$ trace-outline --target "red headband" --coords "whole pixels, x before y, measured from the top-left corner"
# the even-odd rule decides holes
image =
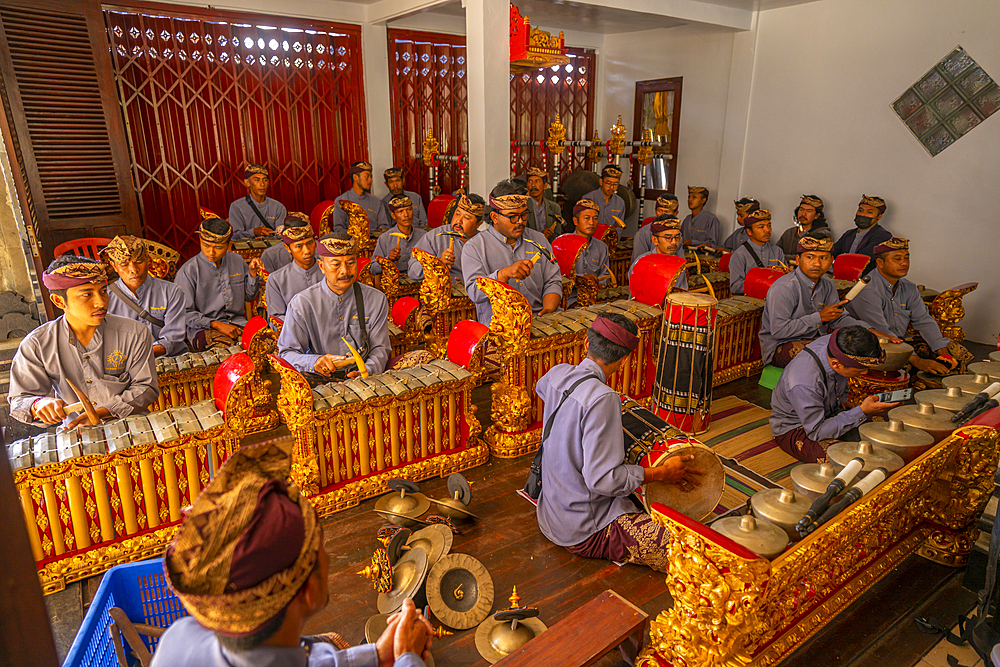
[[[836,359],[847,368],[866,369],[879,365],[885,361],[885,351],[880,347],[880,357],[861,357],[847,354],[840,349],[836,341],[838,333],[841,329],[838,328],[831,333],[828,345],[828,351],[829,355]]]
[[[599,334],[612,342],[627,348],[630,352],[635,350],[638,346],[639,342],[639,337],[633,334],[620,325],[609,319],[598,316],[592,323],[591,328]]]

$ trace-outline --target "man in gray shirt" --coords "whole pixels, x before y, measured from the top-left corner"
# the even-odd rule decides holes
[[[743,235],[740,244],[733,253],[730,259],[730,286],[733,295],[744,295],[744,284],[747,272],[752,268],[784,268],[784,253],[775,245],[770,242],[771,234],[771,212],[766,209],[758,209],[744,216],[742,223]]]
[[[269,177],[266,169],[263,165],[249,164],[244,173],[244,181],[248,195],[231,203],[229,211],[229,222],[233,229],[233,240],[240,241],[274,234],[277,227],[285,219],[286,209],[282,204],[266,196],[269,185]]]
[[[531,167],[527,171],[528,214],[529,212],[528,227],[542,233],[549,241],[563,230],[559,229],[563,222],[559,205],[554,201],[545,197],[546,183],[549,175],[542,169]]]
[[[542,485],[536,511],[540,531],[552,542],[579,556],[643,564],[662,572],[667,572],[669,535],[627,497],[647,482],[664,482],[690,489],[698,484],[699,471],[687,465],[695,456],[687,455],[670,458],[662,466],[647,468],[626,463],[620,396],[606,384],[607,380],[625,364],[639,342],[637,326],[622,314],[604,312],[597,317],[588,331],[584,358],[578,365],[560,364],[550,369],[537,383],[537,391],[544,404],[541,468]]]
[[[445,223],[451,234],[446,233],[439,229],[429,232],[418,239],[414,247],[425,251],[440,259],[449,266],[451,279],[459,282],[463,281],[462,262],[463,250],[466,242],[476,235],[484,214],[484,202],[481,196],[473,193],[467,196],[462,194],[447,211],[445,217]],[[411,254],[408,270],[409,277],[414,280],[422,280],[424,276],[422,264]],[[462,236],[456,239],[454,235]]]
[[[639,257],[654,250],[654,245],[652,239],[651,223],[657,219],[665,216],[676,219],[679,206],[676,196],[668,193],[656,199],[655,215],[646,219],[641,227],[633,238],[633,249],[630,264],[634,264]],[[685,253],[682,237],[675,254],[680,257],[685,258]]]
[[[279,329],[284,320],[288,304],[294,296],[322,280],[323,276],[316,259],[316,242],[311,225],[306,224],[278,228],[283,241],[282,246],[293,261],[269,275],[266,284],[266,303],[269,322],[275,330]]]
[[[64,311],[63,315],[36,328],[21,341],[11,366],[8,399],[12,418],[25,423],[60,424],[60,429],[69,429],[89,422],[83,411],[66,413],[65,406],[79,402],[71,383],[88,397],[100,418],[122,418],[137,412],[144,412],[159,397],[152,336],[148,328],[138,322],[108,314],[107,274],[102,264],[91,259],[66,255],[54,260],[42,275],[42,282],[49,291],[52,303]]]
[[[390,200],[389,206],[391,214],[396,224],[381,234],[373,251],[373,256],[383,257],[395,263],[399,271],[405,275],[412,255],[411,247],[428,232],[424,229],[414,227],[414,207],[410,198],[405,195],[400,195]],[[378,275],[381,270],[374,270],[379,265],[375,264],[372,273]]]
[[[388,211],[390,202],[395,197],[405,195],[411,200],[413,208],[413,224],[422,229],[428,229],[428,219],[422,198],[418,193],[404,189],[403,176],[403,169],[396,167],[384,170],[384,179],[389,192],[381,201]]]
[[[155,356],[175,356],[188,351],[185,341],[186,329],[186,313],[183,293],[176,284],[149,275],[149,256],[143,239],[132,236],[116,236],[102,252],[104,259],[118,273],[118,280],[109,285],[108,314],[139,321],[149,329],[153,337],[153,352]]]
[[[601,240],[593,237],[597,228],[599,216],[599,208],[597,204],[587,199],[581,199],[574,208],[574,222],[576,235],[586,238],[586,243],[577,255],[575,266],[575,273],[577,277],[588,276],[603,283],[611,277],[609,265],[609,253],[607,245]],[[577,304],[577,290],[575,285],[568,299],[568,306],[572,307]]]
[[[367,162],[359,161],[352,164],[348,172],[353,187],[336,198],[332,221],[332,231],[339,232],[347,232],[349,225],[349,219],[347,213],[340,207],[340,202],[344,200],[354,202],[363,208],[368,216],[370,233],[373,237],[376,231],[385,231],[390,225],[387,210],[380,199],[371,194],[372,184],[372,165]]]
[[[596,202],[600,208],[599,224],[605,224],[611,226],[624,227],[625,207],[625,202],[617,193],[623,171],[615,165],[609,164],[602,169],[600,185],[598,189],[586,194],[582,197]]]
[[[721,248],[728,251],[733,252],[746,240],[746,233],[744,223],[746,216],[751,213],[760,209],[760,204],[758,200],[749,197],[745,197],[734,202],[736,213],[736,223],[734,231],[723,241]]]
[[[288,242],[274,244],[263,251],[260,257],[264,269],[269,275],[292,262],[292,256]],[[310,219],[304,212],[288,212],[284,220],[275,232],[283,239],[282,229],[297,228],[306,226],[310,227],[310,236],[313,237]]]
[[[721,223],[713,213],[704,210],[709,194],[709,190],[701,186],[688,186],[688,205],[691,212],[682,222],[682,231],[685,246],[696,246],[706,245],[712,247],[719,247],[721,238]]]

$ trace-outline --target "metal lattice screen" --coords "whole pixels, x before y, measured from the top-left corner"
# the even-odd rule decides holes
[[[246,162],[264,163],[271,173],[270,195],[292,210],[310,211],[318,201],[334,198],[348,187],[346,172],[351,161],[367,158],[367,139],[361,64],[360,29],[353,26],[203,10],[152,13],[124,8],[108,8],[105,17],[132,155],[133,171],[147,237],[177,249],[187,258],[199,250],[193,232],[199,223],[198,206],[204,206],[226,218],[230,202],[247,194],[241,178]]]

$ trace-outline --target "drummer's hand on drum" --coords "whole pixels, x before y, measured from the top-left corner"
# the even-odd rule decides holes
[[[499,270],[497,276],[500,282],[507,283],[510,279],[522,280],[526,279],[530,274],[534,266],[530,260],[519,260],[511,265]]]
[[[901,402],[886,403],[878,401],[878,395],[869,395],[864,399],[860,405],[861,410],[865,415],[869,415],[886,411],[901,405]]]
[[[645,481],[657,481],[671,484],[700,486],[700,481],[696,478],[702,475],[702,471],[687,464],[695,459],[695,455],[682,455],[667,459],[663,465],[652,468],[644,468]]]
[[[843,314],[843,307],[848,301],[843,300],[825,307],[819,312],[822,322],[830,322],[835,320]]]

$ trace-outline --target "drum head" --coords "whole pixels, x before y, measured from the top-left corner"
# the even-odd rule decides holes
[[[698,443],[676,445],[667,452],[659,454],[654,466],[660,466],[668,459],[676,456],[693,454],[696,458],[687,464],[701,471],[700,485],[686,491],[677,485],[658,482],[645,484],[645,500],[647,504],[661,503],[697,521],[701,521],[710,516],[721,499],[725,484],[725,471],[718,456],[709,448]]]

